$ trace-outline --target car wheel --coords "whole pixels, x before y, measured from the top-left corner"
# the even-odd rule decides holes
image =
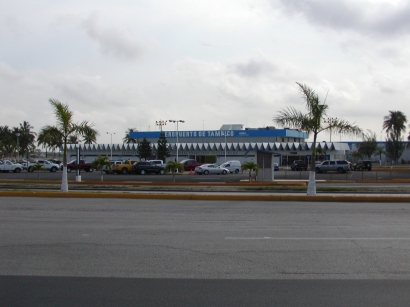
[[[57,170],[57,168],[56,167],[52,167],[50,171],[51,172],[56,172]]]
[[[159,173],[161,175],[163,175],[165,173],[164,170],[160,170]]]
[[[239,173],[239,169],[236,169],[235,172],[237,175]]]
[[[141,175],[145,175],[146,173],[146,171],[145,170],[141,170],[140,173]]]
[[[124,167],[121,172],[123,174],[128,174],[128,169]]]
[[[21,169],[19,168],[17,168],[13,171],[16,173],[20,173],[21,171]]]
[[[344,172],[343,168],[338,168],[337,171],[339,174],[344,173]]]
[[[32,172],[32,167],[29,167],[28,170],[28,172]]]
[[[67,167],[67,172],[71,172],[72,169],[69,167]]]
[[[203,172],[205,176],[206,175],[210,173],[208,172],[210,171],[206,170]]]
[[[316,173],[321,173],[321,170],[318,168],[315,169]]]
[[[227,173],[226,169],[225,171],[224,169],[222,172],[223,175],[226,175]]]

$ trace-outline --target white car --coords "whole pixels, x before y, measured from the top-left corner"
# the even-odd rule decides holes
[[[42,167],[48,171],[53,172],[55,172],[60,169],[60,165],[56,164],[46,160],[37,160],[37,161],[33,163],[29,163],[28,171],[31,172],[31,166],[36,163],[38,163],[42,165]]]
[[[200,175],[205,174],[203,175],[212,174],[220,174],[227,175],[225,174],[229,173],[229,169],[222,167],[221,167],[216,164],[202,164],[204,165],[198,166],[196,167],[194,171],[198,174]]]

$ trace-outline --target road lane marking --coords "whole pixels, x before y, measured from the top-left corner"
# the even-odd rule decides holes
[[[312,240],[310,241],[317,240],[410,240],[410,238],[363,238],[359,237],[345,238],[336,238],[332,237],[326,238],[306,238],[298,237],[294,238],[288,237],[280,238],[282,237],[225,237],[225,240],[284,240],[282,241],[289,240]]]

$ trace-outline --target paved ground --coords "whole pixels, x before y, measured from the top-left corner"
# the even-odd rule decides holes
[[[410,247],[410,203],[339,203],[216,201],[131,200],[123,199],[67,199],[0,197],[0,285],[2,302],[20,303],[21,306],[40,305],[92,306],[99,302],[100,306],[118,305],[118,301],[130,306],[141,300],[145,306],[265,306],[275,302],[281,306],[305,305],[328,306],[373,306],[404,305],[409,299],[406,289],[409,285],[410,265],[408,258]],[[31,301],[26,293],[31,293],[36,300]]]

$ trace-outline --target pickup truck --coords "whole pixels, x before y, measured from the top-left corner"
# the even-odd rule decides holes
[[[91,163],[88,163],[84,160],[80,160],[80,162],[78,165],[80,170],[83,170],[87,172],[92,172],[93,170]],[[77,161],[78,160],[74,159],[67,164],[67,172],[71,172],[73,170],[77,170]]]
[[[7,172],[11,171],[17,173],[22,172],[20,171],[24,168],[23,167],[22,165],[17,163],[13,163],[9,160],[2,160],[4,161],[0,161],[0,171],[3,172]]]
[[[114,173],[120,174],[127,174],[132,172],[133,166],[133,164],[137,161],[125,160],[118,164],[117,163],[113,163],[111,167],[111,171]]]
[[[37,160],[37,161],[33,163],[34,162],[29,162],[28,165],[28,171],[31,172],[31,166],[36,163],[37,163],[41,164],[44,169],[51,172],[55,172],[60,169],[60,166],[57,164],[51,162],[47,160]]]

